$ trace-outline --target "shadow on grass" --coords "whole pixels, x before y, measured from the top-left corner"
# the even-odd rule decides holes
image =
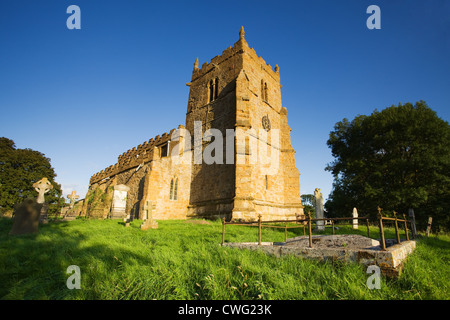
[[[70,222],[59,221],[39,226],[39,233],[35,234],[16,236],[9,235],[12,225],[12,220],[7,218],[0,218],[0,299],[70,299],[79,298],[80,290],[71,290],[67,288],[66,283],[69,276],[66,272],[69,265],[78,265],[81,270],[82,283],[95,283],[95,275],[97,271],[103,274],[117,271],[122,264],[137,260],[141,264],[151,264],[149,258],[122,248],[108,246],[108,243],[101,244],[90,241],[85,234],[76,228],[71,228]],[[95,295],[94,290],[89,290],[89,295]],[[95,296],[83,297],[95,300]]]

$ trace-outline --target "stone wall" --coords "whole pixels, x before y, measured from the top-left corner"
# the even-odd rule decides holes
[[[235,102],[236,98],[236,78],[242,67],[242,61],[239,47],[228,47],[221,55],[213,58],[210,63],[204,63],[200,69],[194,67],[190,84],[190,89],[188,105],[188,111],[186,117],[186,129],[192,134],[192,146],[201,144],[203,152],[211,142],[194,141],[194,121],[202,121],[202,137],[208,129],[217,129],[221,131],[223,139],[223,151],[226,147],[226,129],[234,129],[236,114]],[[225,152],[224,155],[223,164],[192,164],[192,175],[190,201],[188,212],[189,217],[231,217],[233,199],[235,195],[235,168],[233,164],[225,164]],[[211,99],[211,81],[217,88],[217,96],[215,96],[216,89],[214,86],[214,99]]]
[[[236,99],[237,117],[236,126],[244,131],[252,130],[246,142],[237,141],[237,154],[245,164],[237,164],[236,169],[236,190],[235,207],[233,211],[233,219],[256,220],[259,214],[263,215],[263,220],[293,218],[304,213],[300,198],[299,172],[295,166],[295,152],[291,145],[290,138],[290,128],[287,123],[287,110],[281,104],[281,88],[279,70],[278,66],[273,70],[262,58],[257,56],[255,51],[249,47],[245,39],[241,39],[239,45],[242,51],[243,69],[237,80],[237,95]],[[257,163],[252,162],[252,157],[257,157]]]
[[[304,213],[300,198],[299,172],[295,165],[295,153],[290,140],[290,128],[287,122],[287,110],[281,105],[281,85],[278,65],[274,71],[246,42],[243,29],[241,29],[239,41],[199,68],[197,59],[194,65],[191,81],[187,84],[190,88],[186,118],[186,128],[190,136],[181,134],[179,143],[171,135],[180,131],[174,129],[127,151],[118,157],[118,162],[91,177],[89,193],[98,188],[104,190],[117,184],[124,184],[130,187],[127,200],[127,213],[140,218],[144,216],[143,207],[147,200],[156,205],[154,219],[183,219],[187,217],[196,217],[256,220],[260,213],[265,220],[293,218]],[[224,152],[222,164],[195,163],[195,150],[185,147],[184,142],[195,149],[197,145],[202,151],[213,146],[214,140],[205,142],[201,139],[210,128],[221,131]],[[234,163],[226,163],[227,134],[228,129],[246,132],[241,139],[233,139],[229,142],[234,149]],[[170,199],[171,181],[179,180],[177,201]],[[251,161],[262,145],[267,152],[255,164]],[[195,138],[195,121],[201,122],[201,136]],[[176,155],[187,155],[190,160],[177,163]],[[279,156],[275,164],[271,156],[275,154]],[[260,137],[259,132],[265,132],[268,136]],[[89,211],[89,205],[84,205],[85,212]],[[275,141],[275,131],[279,139]]]

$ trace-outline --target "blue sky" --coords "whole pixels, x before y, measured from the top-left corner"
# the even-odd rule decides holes
[[[50,158],[65,195],[75,189],[83,198],[87,190],[90,176],[117,161],[118,154],[184,123],[189,89],[185,84],[190,81],[194,60],[198,57],[201,65],[237,42],[240,25],[244,26],[249,45],[272,66],[279,65],[282,85],[282,103],[287,109],[293,147],[296,151],[296,164],[301,173],[301,193],[313,193],[315,187],[321,188],[326,199],[332,187],[332,175],[323,168],[333,160],[326,142],[334,124],[345,117],[351,119],[360,114],[367,114],[395,104],[423,100],[447,122],[450,118],[450,1],[374,1],[357,0],[337,1],[156,1],[44,0],[40,1],[2,0],[0,4],[0,104],[1,118],[0,135],[14,140],[18,148],[29,148],[40,151]],[[73,3],[81,7],[81,30],[68,30],[66,8]],[[381,8],[381,30],[371,30],[366,27],[367,7],[374,4]]]

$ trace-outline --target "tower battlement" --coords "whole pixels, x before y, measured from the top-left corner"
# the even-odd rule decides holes
[[[114,176],[123,172],[137,167],[140,165],[161,157],[161,147],[167,144],[175,130],[175,128],[169,131],[150,139],[139,145],[130,149],[118,156],[118,160],[116,164],[110,166],[91,176],[90,181],[90,185],[101,182],[101,181]],[[171,150],[167,150],[168,153]]]
[[[239,40],[232,47],[230,46],[222,52],[223,53],[212,58],[210,62],[204,62],[199,69],[198,64],[199,62],[197,58],[194,64],[194,68],[192,74],[192,81],[193,81],[207,74],[216,68],[229,59],[233,56],[237,54],[241,54],[246,53],[250,57],[256,61],[261,64],[261,68],[265,70],[270,76],[279,81],[280,78],[279,73],[279,69],[277,65],[273,69],[270,64],[267,64],[265,60],[260,56],[258,56],[255,50],[249,46],[245,38],[245,32],[242,26],[241,28]]]

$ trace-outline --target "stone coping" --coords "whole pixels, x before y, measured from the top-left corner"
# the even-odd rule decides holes
[[[263,242],[259,245],[255,242],[229,243],[225,243],[224,246],[237,248],[241,249],[260,250],[266,253],[279,257],[286,255],[292,255],[308,259],[314,259],[322,261],[331,261],[356,262],[365,266],[374,265],[379,266],[383,274],[387,276],[396,277],[400,274],[403,267],[403,263],[409,254],[413,252],[416,247],[416,242],[411,240],[402,242],[389,247],[383,252],[379,246],[375,246],[370,248],[344,248],[346,247],[335,248],[331,247],[327,248],[317,248],[299,247],[286,245],[289,241],[285,242]]]

